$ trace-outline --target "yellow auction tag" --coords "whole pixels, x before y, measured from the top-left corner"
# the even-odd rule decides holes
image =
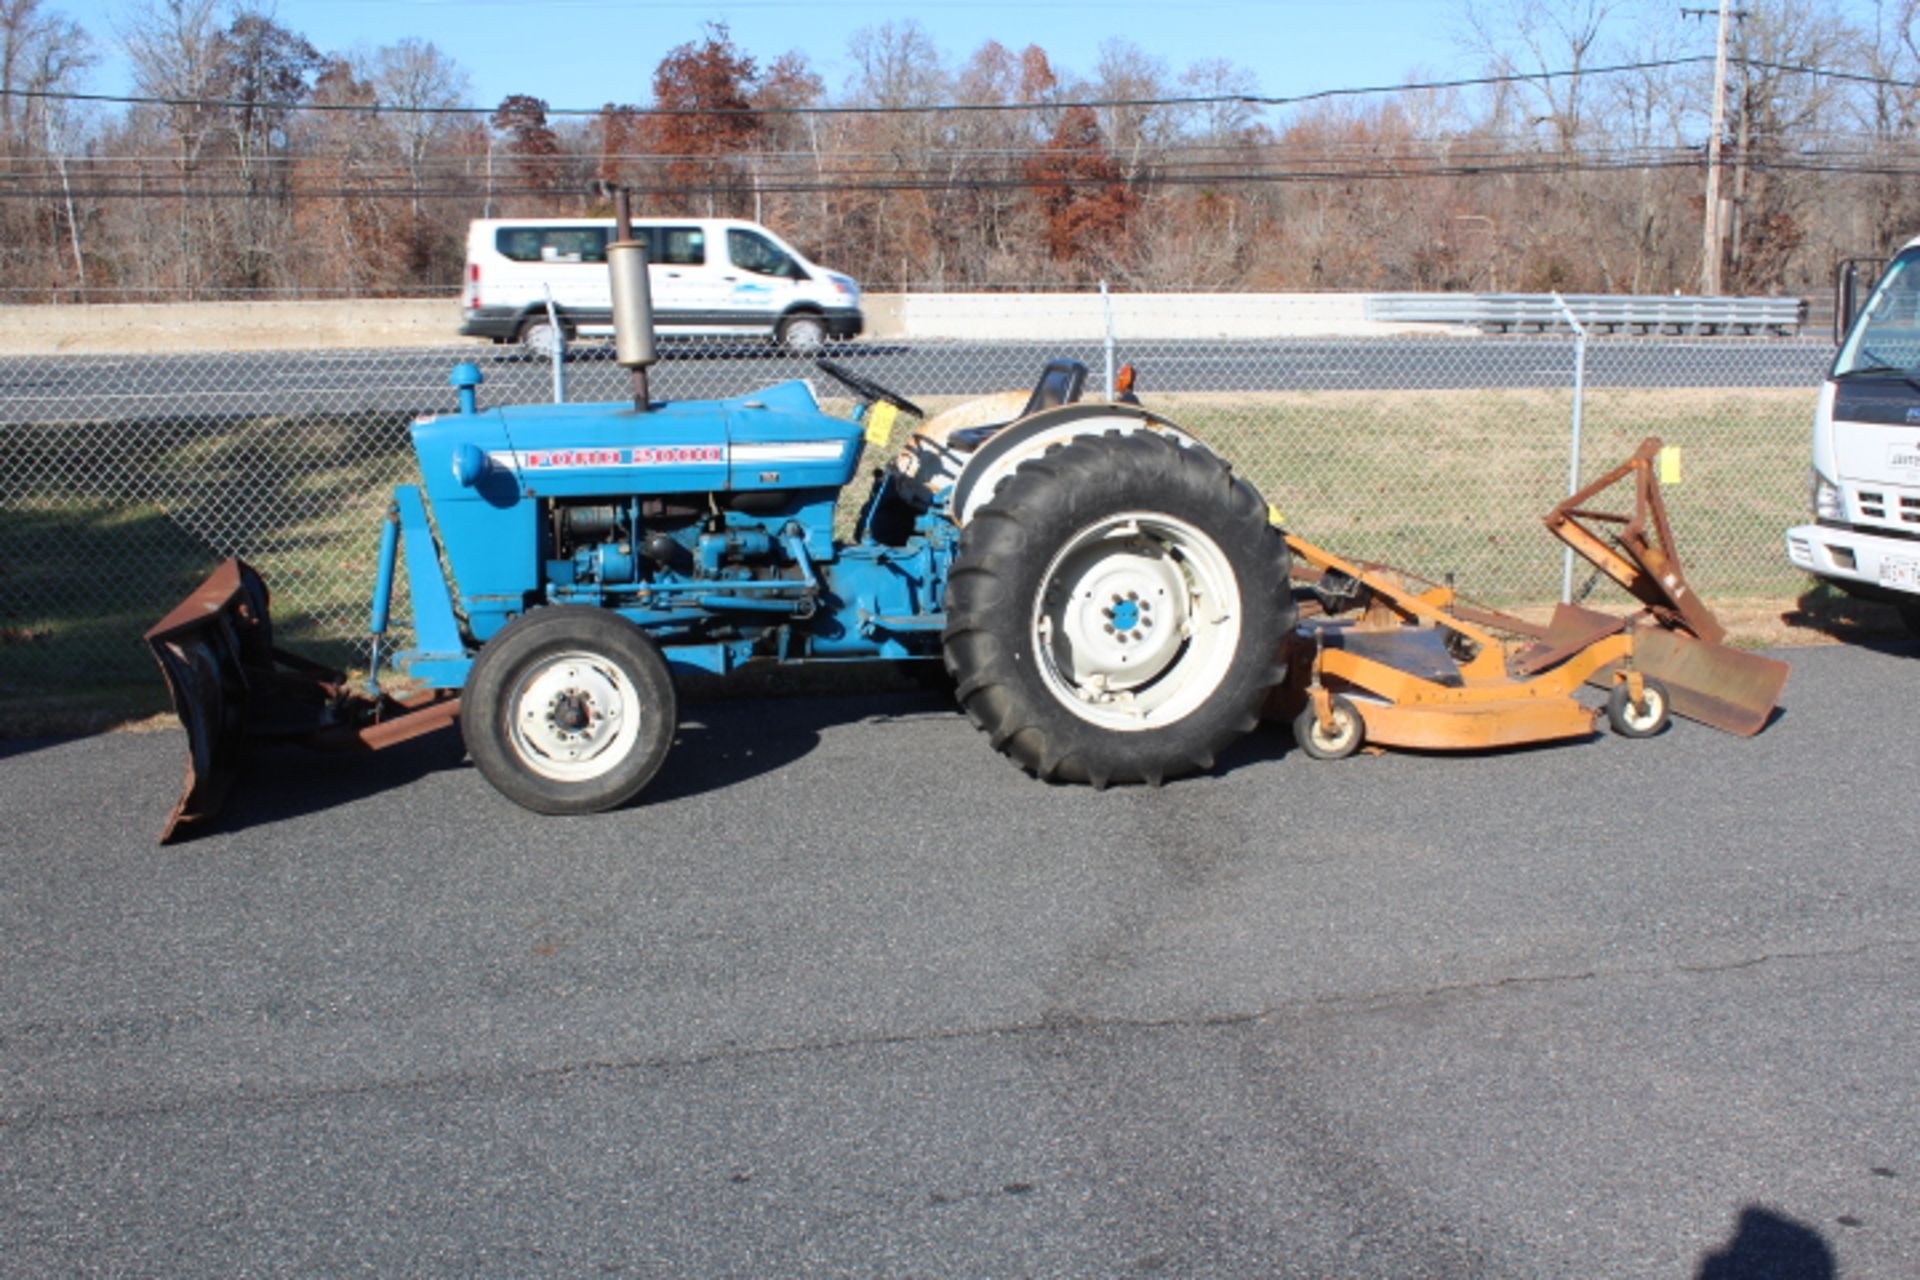
[[[1670,445],[1660,449],[1657,455],[1657,472],[1660,483],[1664,485],[1674,485],[1682,482],[1682,456],[1680,446]]]
[[[865,440],[874,447],[884,447],[890,438],[898,413],[896,407],[889,402],[877,401],[868,408],[865,418]]]
[[[1276,526],[1280,526],[1284,524],[1283,516],[1279,509],[1273,504],[1269,503],[1267,507],[1267,517],[1270,525]]]

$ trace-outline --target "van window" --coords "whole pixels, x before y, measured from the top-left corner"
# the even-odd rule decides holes
[[[649,262],[665,265],[700,266],[706,262],[705,233],[700,227],[646,227]]]
[[[765,237],[755,232],[739,229],[729,229],[727,233],[728,253],[733,263],[745,270],[758,274],[793,279],[806,279],[805,274],[793,257]]]
[[[515,262],[577,263],[604,263],[608,232],[602,228],[501,227],[496,234],[496,248],[503,257]]]

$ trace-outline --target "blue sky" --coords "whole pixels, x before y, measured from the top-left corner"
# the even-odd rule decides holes
[[[490,105],[509,93],[534,93],[556,107],[596,107],[607,101],[645,101],[654,65],[674,46],[700,37],[705,21],[726,21],[738,46],[765,64],[791,49],[803,52],[836,95],[850,74],[849,39],[858,30],[912,15],[928,31],[951,65],[991,38],[1013,49],[1038,43],[1065,73],[1091,73],[1102,41],[1120,36],[1164,61],[1173,75],[1199,60],[1226,59],[1252,72],[1267,95],[1401,82],[1411,77],[1469,75],[1478,68],[1452,38],[1461,10],[1455,0],[979,0],[858,0],[852,3],[809,3],[804,0],[646,0],[277,0],[276,18],[327,51],[388,44],[410,35],[431,40],[469,72],[476,105]],[[104,58],[89,78],[95,92],[128,92],[129,80],[114,32],[132,9],[133,0],[48,0],[48,8],[65,13],[91,31]]]

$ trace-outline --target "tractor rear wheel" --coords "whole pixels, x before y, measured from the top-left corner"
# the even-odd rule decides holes
[[[1212,767],[1218,752],[1256,725],[1267,691],[1284,674],[1278,654],[1294,616],[1288,591],[1289,552],[1261,497],[1216,455],[1145,430],[1076,438],[1021,465],[969,519],[948,585],[945,651],[962,706],[998,749],[1041,778],[1068,783],[1153,783]]]
[[[582,814],[616,808],[643,790],[662,764],[677,727],[675,694],[670,674],[657,645],[631,622],[604,609],[576,606],[539,607],[513,622],[482,648],[462,692],[461,727],[467,750],[486,779],[516,804],[544,814]]]

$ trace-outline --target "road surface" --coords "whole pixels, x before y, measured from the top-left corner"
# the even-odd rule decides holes
[[[1920,884],[1911,726],[1920,721],[1920,646],[1797,650],[1783,716],[1759,738],[1739,741],[1686,722],[1644,743],[1616,738],[1473,758],[1397,754],[1315,764],[1270,731],[1237,748],[1218,774],[1153,790],[1052,788],[1017,773],[955,712],[931,695],[891,693],[692,705],[662,777],[635,808],[590,819],[543,819],[508,806],[442,738],[372,759],[265,753],[221,832],[177,849],[150,845],[183,768],[176,732],[0,745],[8,819],[0,843],[0,1238],[10,1275],[137,1274],[1583,1277],[1911,1276],[1920,1239]]]

